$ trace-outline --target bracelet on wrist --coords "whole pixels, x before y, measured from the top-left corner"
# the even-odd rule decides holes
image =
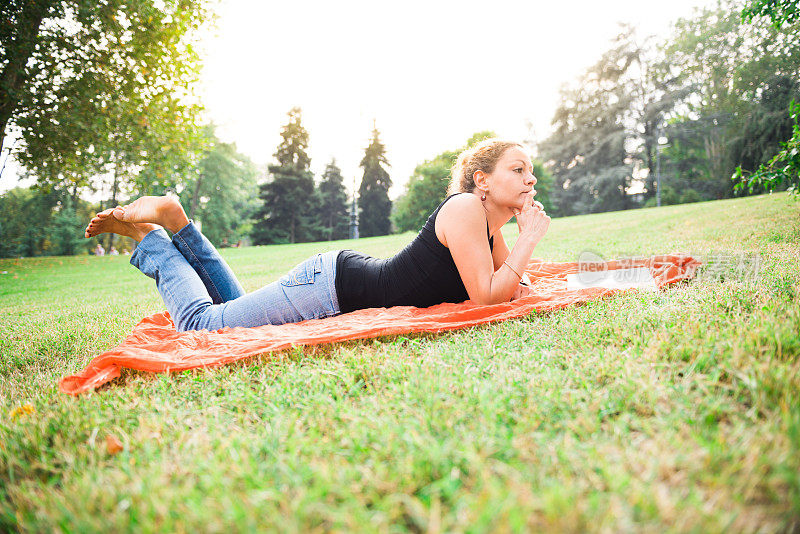
[[[504,259],[503,264],[505,265],[510,269],[516,274],[518,278],[522,279],[522,275],[521,275],[509,264]]]

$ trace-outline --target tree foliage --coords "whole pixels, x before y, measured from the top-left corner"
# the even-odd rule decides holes
[[[775,27],[779,28],[785,23],[791,24],[800,20],[800,9],[798,0],[753,0],[742,10],[742,19],[747,22],[751,22],[755,17],[765,17],[769,18]]]
[[[74,200],[69,192],[54,189],[44,190],[37,188],[21,188],[17,187],[6,192],[0,198],[0,257],[29,257],[45,255],[73,255],[87,252],[93,243],[83,238],[83,231],[92,209],[88,203],[79,199]]]
[[[536,192],[535,199],[543,205],[545,212],[555,215],[555,207],[552,200],[552,195],[554,183],[554,178],[543,162],[535,158],[532,162],[534,176],[538,179],[534,188]]]
[[[204,235],[217,247],[236,243],[250,232],[250,218],[258,207],[257,196],[258,191],[256,166],[248,157],[239,153],[234,144],[221,142],[213,133],[213,127],[207,127],[206,132],[208,139],[205,151],[198,165],[197,172],[187,182],[181,193],[181,200],[190,219],[198,220],[201,224]]]
[[[379,138],[379,131],[374,127],[372,134],[372,139],[369,145],[365,150],[365,154],[360,163],[364,171],[359,190],[359,233],[361,237],[367,237],[385,235],[390,233],[391,226],[390,215],[392,204],[387,193],[391,185],[391,179],[386,169],[389,165],[385,152],[385,147]]]
[[[318,190],[320,238],[324,240],[335,240],[349,238],[349,215],[347,195],[343,182],[342,174],[334,159],[325,168]]]
[[[48,229],[53,209],[57,202],[56,193],[51,191],[45,194],[35,190],[24,188],[15,188],[6,192],[0,199],[0,257],[11,257],[18,256],[29,257],[43,254],[47,244]]]
[[[557,214],[583,213],[652,205],[657,169],[661,170],[662,200],[680,202],[729,197],[735,194],[729,177],[737,165],[749,171],[770,160],[780,149],[780,144],[793,130],[787,102],[796,97],[800,67],[800,25],[777,28],[763,22],[745,26],[741,19],[741,4],[732,0],[723,0],[715,7],[696,10],[692,16],[675,22],[672,36],[658,45],[650,39],[639,42],[629,28],[620,33],[609,51],[575,85],[562,91],[562,102],[553,119],[555,133],[540,146],[555,177],[553,200]],[[665,138],[668,144],[659,148],[658,138]]]
[[[741,4],[727,0],[715,8],[700,9],[693,17],[679,20],[675,26],[675,34],[665,49],[684,83],[694,88],[691,97],[685,101],[678,120],[673,122],[672,129],[684,138],[694,136],[704,149],[705,169],[702,181],[711,185],[709,198],[723,198],[733,195],[733,185],[728,178],[738,165],[751,170],[772,157],[779,148],[779,144],[792,129],[787,106],[796,85],[800,61],[800,41],[796,37],[798,28],[779,30],[762,21],[751,25],[743,24],[740,15]],[[667,130],[668,137],[672,138],[675,133]]]
[[[634,82],[636,70],[641,70],[641,50],[636,43],[631,30],[627,29],[618,35],[611,50],[607,51],[596,64],[587,71],[576,85],[562,89],[562,101],[553,118],[554,132],[541,146],[555,178],[553,197],[558,215],[625,209],[631,207],[627,192],[633,184],[634,165],[631,138],[637,135],[631,112],[637,95]]]
[[[48,254],[60,256],[65,255],[75,255],[87,251],[88,244],[84,236],[84,230],[86,226],[86,219],[80,217],[71,196],[65,195],[55,210],[49,230],[48,235],[50,246]]]
[[[460,150],[442,152],[433,158],[425,161],[416,166],[413,174],[410,178],[404,194],[396,201],[392,217],[396,230],[400,232],[411,231],[418,231],[424,224],[428,217],[445,197],[450,179],[451,169]]]
[[[767,80],[759,96],[755,99],[751,108],[743,117],[731,140],[730,151],[738,166],[744,169],[753,170],[770,160],[780,150],[780,144],[792,135],[792,120],[790,106],[793,101],[800,101],[800,84],[787,75],[777,75]]]
[[[200,61],[192,46],[202,22],[209,17],[202,0],[108,0],[100,3],[83,0],[6,0],[0,8],[0,132],[0,146],[9,127],[18,133],[22,143],[14,156],[43,185],[76,189],[92,186],[91,177],[106,175],[113,202],[123,185],[145,192],[175,184],[190,166],[196,139],[194,126],[199,108],[190,91],[199,71]]]
[[[800,194],[800,93],[797,80],[785,75],[776,79],[764,100],[766,109],[752,120],[756,141],[754,149],[756,157],[738,166],[732,177],[737,191],[755,192],[762,189],[772,191],[782,186],[792,189],[795,194]],[[784,24],[791,24],[800,21],[800,11],[797,0],[755,0],[743,9],[743,20],[752,21],[755,16],[768,16],[776,29],[782,28]],[[785,142],[781,142],[782,149],[768,161],[764,162],[770,150],[770,141],[782,134],[777,130],[785,125],[783,110],[788,98],[792,98],[787,108],[793,122],[791,137]],[[754,162],[760,160],[761,164],[753,173],[747,172],[748,164],[755,168]]]
[[[782,186],[789,188],[796,194],[800,194],[800,102],[791,101],[790,110],[793,121],[793,135],[788,141],[781,143],[782,149],[772,158],[753,173],[747,173],[739,166],[733,176],[737,190],[753,192],[760,188],[770,191],[775,190]]]
[[[259,187],[259,194],[262,204],[256,215],[251,235],[255,244],[289,243],[312,241],[319,233],[318,222],[314,208],[316,198],[313,174],[309,171],[310,159],[306,151],[308,147],[308,133],[302,124],[302,112],[300,108],[292,108],[288,114],[288,121],[281,131],[282,140],[274,155],[279,164],[269,165],[269,176],[266,182]]]
[[[406,186],[406,191],[395,203],[392,218],[396,230],[401,232],[410,231],[418,231],[424,224],[428,217],[443,199],[445,198],[450,180],[451,169],[462,149],[445,151],[417,165]],[[471,146],[484,139],[497,136],[494,132],[485,131],[474,134],[464,148]]]

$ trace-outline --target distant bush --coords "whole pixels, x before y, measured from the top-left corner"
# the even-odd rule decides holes
[[[698,202],[699,202],[704,200],[700,193],[693,189],[685,189],[679,193],[673,186],[665,185],[661,188],[661,206]],[[643,207],[647,208],[656,207],[657,205],[657,197],[654,196],[646,201]]]
[[[0,196],[0,257],[29,257],[45,255],[71,255],[87,253],[92,245],[91,241],[83,239],[83,229],[92,212],[88,203],[80,199],[73,203],[69,194],[53,190],[47,191],[31,188],[18,188],[9,190]]]
[[[687,189],[681,193],[679,203],[683,204],[686,203],[690,203],[699,202],[704,200],[700,194],[700,193],[693,189]]]

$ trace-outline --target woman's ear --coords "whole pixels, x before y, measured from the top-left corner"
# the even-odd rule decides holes
[[[473,181],[475,184],[477,189],[479,189],[486,192],[489,188],[489,183],[488,176],[485,172],[481,170],[476,170],[473,175]]]

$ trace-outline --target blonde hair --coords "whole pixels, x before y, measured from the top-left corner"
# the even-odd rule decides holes
[[[448,190],[448,195],[464,192],[472,192],[475,188],[474,175],[478,170],[488,174],[493,172],[498,162],[507,149],[514,147],[525,148],[522,144],[496,138],[489,138],[463,151],[458,157],[451,170],[451,178]]]

